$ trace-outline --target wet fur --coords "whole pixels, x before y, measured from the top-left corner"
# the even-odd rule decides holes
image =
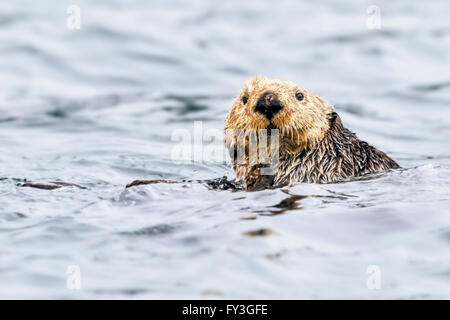
[[[315,148],[303,150],[299,155],[280,159],[280,165],[274,180],[274,185],[281,185],[293,182],[324,183],[338,182],[348,180],[352,178],[391,169],[399,168],[398,164],[383,152],[368,144],[368,143],[357,138],[356,134],[344,127],[340,118],[336,113],[330,115],[331,125],[324,138]]]
[[[229,150],[233,160],[233,168],[238,179],[242,180],[244,188],[248,190],[256,190],[272,186],[277,187],[295,182],[326,183],[345,181],[351,178],[395,168],[400,168],[398,164],[383,152],[358,139],[354,133],[344,127],[341,120],[330,103],[311,92],[289,81],[259,77],[250,80],[244,87],[235,101],[225,122],[225,143]],[[280,133],[279,148],[279,165],[273,176],[261,175],[261,168],[265,165],[250,162],[248,151],[248,141],[240,137],[251,131],[256,131],[272,127],[278,128]],[[268,91],[276,93],[284,108],[270,120],[255,111],[255,105],[261,95]],[[236,162],[236,149],[244,145],[246,152],[244,162]],[[301,102],[296,100],[295,93],[300,91],[305,96]],[[243,104],[243,97],[248,99],[248,103]]]

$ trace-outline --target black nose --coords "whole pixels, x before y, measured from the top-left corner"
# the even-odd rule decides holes
[[[260,113],[264,115],[267,119],[271,120],[282,108],[281,104],[275,94],[271,92],[266,92],[261,96],[256,105],[255,110],[255,111]]]

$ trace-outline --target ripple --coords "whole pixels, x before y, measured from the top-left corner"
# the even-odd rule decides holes
[[[120,232],[121,235],[134,236],[141,236],[148,237],[159,236],[163,236],[171,233],[178,229],[178,227],[176,226],[164,224],[161,224],[153,226],[147,227],[132,231],[128,231]]]
[[[154,298],[195,299],[218,296],[224,299],[322,298],[327,299],[365,298],[450,297],[450,288],[442,284],[448,279],[450,209],[450,149],[448,19],[449,2],[440,1],[393,4],[386,15],[382,14],[382,30],[371,30],[366,27],[366,6],[342,5],[329,0],[322,2],[277,2],[245,3],[198,1],[194,4],[185,2],[111,1],[90,2],[79,0],[83,20],[79,31],[65,28],[66,5],[53,0],[43,0],[23,7],[14,1],[0,3],[0,85],[0,140],[2,147],[0,161],[0,299],[43,299]],[[193,133],[194,121],[203,120],[204,129],[223,130],[223,120],[245,80],[258,74],[293,80],[334,102],[343,119],[360,136],[401,160],[403,169],[327,185],[295,184],[285,188],[246,192],[232,187],[233,175],[230,165],[212,161],[181,163],[172,162],[172,133],[180,128]],[[19,187],[24,183],[72,180],[87,189],[61,188],[50,191]],[[367,269],[371,265],[381,266],[383,290],[366,290]],[[83,289],[76,292],[66,289],[67,266],[80,266]],[[136,179],[158,179],[181,181],[124,188]],[[223,190],[210,190],[204,180]]]

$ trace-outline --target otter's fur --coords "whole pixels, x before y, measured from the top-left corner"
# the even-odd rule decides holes
[[[330,103],[307,90],[291,82],[263,77],[256,77],[249,81],[236,99],[225,123],[225,142],[230,151],[233,161],[233,165],[237,178],[243,181],[245,189],[259,189],[270,186],[281,186],[295,182],[326,183],[345,181],[351,178],[395,168],[400,168],[398,164],[383,152],[358,139],[356,134],[344,127],[340,118]],[[258,132],[262,129],[274,129],[279,129],[279,161],[272,175],[263,175],[261,169],[267,165],[250,161],[248,131]],[[272,101],[276,100],[275,111],[261,114],[259,105],[269,91]],[[243,162],[238,160],[236,156],[236,150],[242,146],[245,150],[245,158]],[[300,93],[301,100],[295,97]]]
[[[321,142],[314,148],[310,150],[305,150],[296,156],[282,159],[274,181],[276,185],[288,183],[292,181],[315,183],[326,183],[343,181],[355,177],[395,168],[400,168],[398,164],[383,152],[370,145],[366,142],[358,139],[356,134],[344,127],[340,118],[337,114],[332,114],[330,121],[332,121],[330,128]]]

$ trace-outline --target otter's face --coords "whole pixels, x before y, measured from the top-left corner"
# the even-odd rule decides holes
[[[226,145],[230,148],[236,144],[235,131],[245,132],[253,130],[257,132],[262,129],[279,129],[279,145],[281,155],[297,153],[321,141],[329,127],[329,117],[334,108],[325,100],[292,82],[262,77],[256,77],[247,82],[236,99],[226,120],[225,125]]]

